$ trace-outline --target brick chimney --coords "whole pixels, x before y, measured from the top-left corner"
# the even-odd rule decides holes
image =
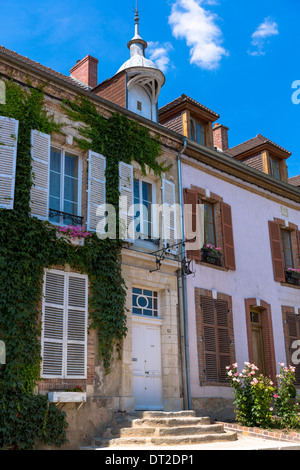
[[[98,83],[97,73],[98,61],[97,59],[89,55],[84,58],[76,63],[77,64],[70,69],[70,76],[79,81],[92,88],[96,87]]]
[[[215,122],[213,130],[214,147],[223,152],[224,152],[229,149],[228,138],[228,130],[230,129],[221,124]]]

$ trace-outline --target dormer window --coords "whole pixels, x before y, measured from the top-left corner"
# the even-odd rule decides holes
[[[193,118],[192,117],[190,121],[191,135],[191,140],[192,140],[202,145],[205,145],[205,125],[202,123]]]

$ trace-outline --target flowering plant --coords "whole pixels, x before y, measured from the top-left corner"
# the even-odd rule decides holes
[[[300,273],[300,269],[292,268],[291,267],[287,268],[287,271],[290,272],[295,272]]]
[[[291,366],[287,367],[284,363],[280,363],[280,373],[276,376],[278,381],[278,389],[274,397],[275,402],[274,407],[277,415],[281,420],[283,427],[299,427],[299,422],[298,415],[300,411],[299,403],[295,401],[296,395],[296,390],[294,385],[295,381],[295,367]]]
[[[93,235],[92,234],[83,229],[81,226],[66,226],[62,227],[59,227],[58,231],[64,234],[73,239],[90,237]]]
[[[236,363],[231,366],[226,366],[227,374],[233,388],[235,399],[234,404],[237,406],[235,410],[237,419],[242,425],[253,427],[259,425],[266,427],[270,425],[272,414],[272,410],[271,406],[273,397],[273,383],[270,379],[258,374],[258,369],[256,365],[245,361],[243,370],[239,373],[237,370],[238,366]]]
[[[208,243],[203,246],[203,250],[207,250],[211,252],[213,254],[219,256],[221,256],[221,251],[222,251],[220,247],[215,247],[213,244],[209,243]]]
[[[238,364],[226,367],[227,371],[227,375],[234,392],[236,409],[235,409],[237,421],[244,426],[260,426],[268,429],[272,424],[276,416],[279,420],[281,428],[291,427],[298,428],[300,424],[298,416],[300,412],[300,408],[299,403],[295,401],[296,394],[296,390],[294,386],[295,380],[295,367],[291,366],[287,367],[282,363],[280,364],[280,373],[276,376],[278,383],[276,387],[270,378],[258,373],[259,369],[253,364],[246,362],[242,372],[237,372]]]

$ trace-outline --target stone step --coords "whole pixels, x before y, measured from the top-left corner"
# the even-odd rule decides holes
[[[162,417],[155,418],[155,417],[132,419],[131,424],[132,427],[165,427],[190,426],[210,424],[210,419],[205,417],[173,417],[175,418],[166,417],[162,418]]]
[[[177,411],[173,412],[155,411],[137,411],[129,413],[128,416],[135,418],[182,418],[186,417],[186,418],[190,417],[191,418],[196,417],[196,415],[195,411],[191,410],[192,411]]]
[[[108,428],[103,434],[102,438],[131,437],[145,437],[150,436],[157,437],[162,436],[195,435],[217,433],[224,433],[224,428],[222,424],[216,424],[214,425],[208,424],[204,425],[187,426],[165,427],[134,427]]]
[[[219,433],[203,434],[195,436],[196,435],[172,436],[150,437],[127,437],[112,439],[98,438],[94,438],[92,444],[89,449],[105,448],[118,447],[125,447],[132,446],[136,447],[155,446],[167,446],[192,445],[211,442],[235,441],[238,435],[234,432],[225,432],[223,433]]]

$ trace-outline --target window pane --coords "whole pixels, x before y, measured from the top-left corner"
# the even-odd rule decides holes
[[[157,292],[153,292],[149,290],[144,290],[133,288],[132,291],[132,313],[141,315],[148,316],[158,317]]]
[[[53,148],[51,148],[50,161],[50,170],[59,173],[61,173],[61,153],[60,151]]]
[[[210,243],[211,244],[216,245],[216,240],[214,226],[214,208],[213,204],[205,203],[204,206],[204,213],[205,233],[205,242],[206,244]]]
[[[71,176],[73,177],[78,178],[78,157],[67,154],[65,156],[65,175]]]
[[[58,173],[50,171],[50,196],[52,196],[56,197],[60,199],[61,193],[61,175]]]
[[[66,201],[65,199],[64,204],[64,208],[63,212],[67,213],[68,214],[74,215],[78,215],[78,206],[77,204],[70,201]]]
[[[283,230],[281,230],[281,238],[283,254],[284,264],[285,269],[290,268],[288,267],[293,267],[293,260],[291,243],[291,239],[290,232]]]
[[[65,176],[64,181],[64,196],[65,200],[66,200],[77,203],[78,201],[78,180],[67,176]]]
[[[203,124],[197,123],[197,142],[203,145],[204,145],[204,128]]]

